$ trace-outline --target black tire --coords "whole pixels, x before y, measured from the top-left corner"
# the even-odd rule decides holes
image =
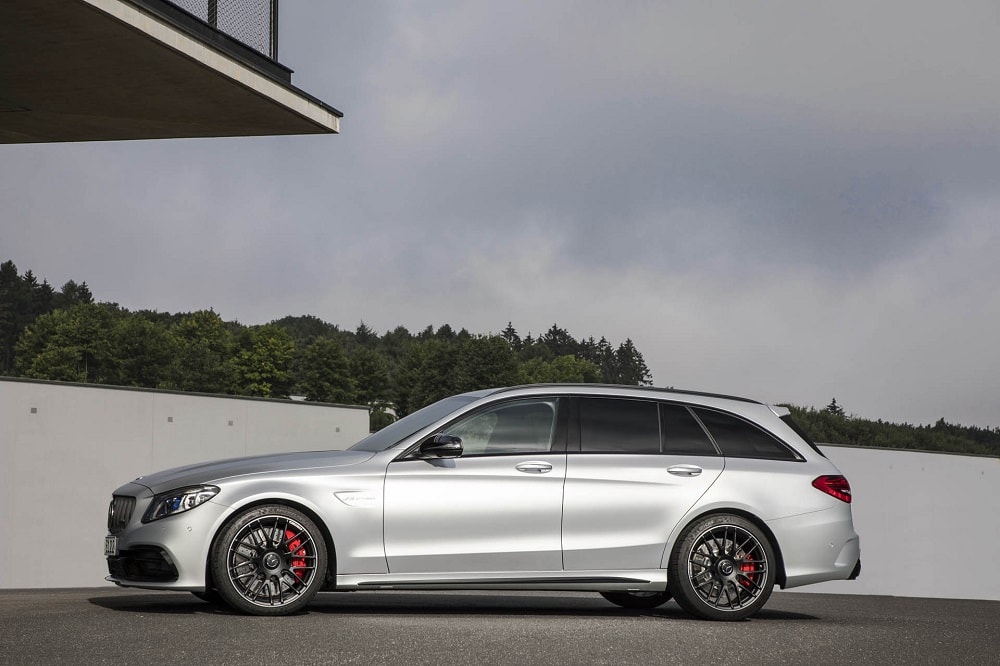
[[[238,514],[221,530],[212,548],[211,559],[212,578],[221,598],[235,610],[252,615],[286,615],[302,610],[322,587],[326,575],[327,549],[322,533],[310,518],[298,510],[282,505],[265,505],[252,508]]]
[[[723,621],[734,621],[748,618],[760,610],[768,600],[775,582],[777,563],[772,546],[765,534],[751,522],[737,515],[717,514],[697,520],[685,529],[672,551],[668,566],[668,589],[679,605],[692,615],[704,619]]]
[[[671,599],[671,594],[667,591],[659,592],[601,592],[600,594],[608,601],[623,608],[634,609],[650,609],[655,608],[667,602]]]

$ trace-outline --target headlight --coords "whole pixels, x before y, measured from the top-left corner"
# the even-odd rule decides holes
[[[218,487],[206,485],[183,488],[156,495],[142,518],[142,522],[146,523],[169,516],[187,511],[196,507],[209,500],[221,491]]]

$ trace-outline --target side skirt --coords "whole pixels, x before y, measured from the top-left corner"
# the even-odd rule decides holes
[[[450,574],[350,574],[337,576],[336,590],[389,590],[394,589],[439,590],[458,589],[481,590],[501,589],[514,590],[589,591],[662,591],[666,589],[666,571],[661,569],[606,572],[602,571],[544,572],[469,572]]]

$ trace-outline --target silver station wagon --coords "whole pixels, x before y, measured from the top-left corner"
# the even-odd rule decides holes
[[[856,578],[860,571],[860,541],[853,528],[850,485],[841,473],[793,424],[786,409],[739,398],[651,388],[590,385],[537,385],[477,391],[447,398],[407,416],[345,450],[259,456],[198,464],[144,476],[115,490],[110,507],[105,549],[111,582],[128,587],[187,591],[253,615],[282,615],[302,610],[319,591],[478,589],[595,591],[612,603],[628,608],[653,608],[672,599],[695,617],[733,621],[751,616],[765,604],[775,584],[785,589],[823,581]]]

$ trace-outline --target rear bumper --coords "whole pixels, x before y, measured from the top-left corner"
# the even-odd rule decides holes
[[[782,588],[790,588],[832,580],[849,580],[860,574],[860,540],[853,527],[849,505],[767,522],[768,527],[773,531],[779,545],[784,566],[785,579]]]

